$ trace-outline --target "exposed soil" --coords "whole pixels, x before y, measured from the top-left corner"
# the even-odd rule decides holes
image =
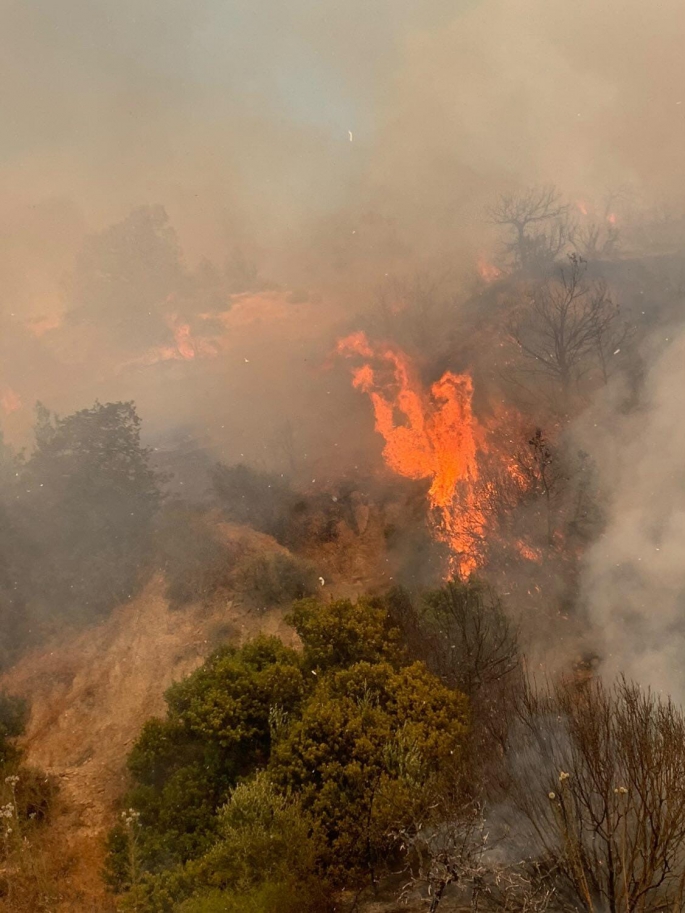
[[[164,693],[172,683],[190,674],[220,642],[238,643],[260,632],[277,635],[287,643],[296,643],[296,635],[284,620],[285,608],[256,609],[236,593],[228,594],[207,606],[196,605],[172,611],[164,595],[164,578],[156,575],[136,598],[120,607],[100,623],[78,631],[66,631],[44,647],[26,655],[0,678],[0,688],[27,698],[32,710],[23,742],[28,763],[56,777],[61,787],[59,808],[41,841],[49,858],[49,870],[59,871],[60,913],[97,913],[113,909],[101,878],[105,835],[118,813],[117,804],[127,785],[126,756],[147,718],[165,713]],[[324,591],[332,597],[354,597],[370,585],[369,573],[378,558],[380,534],[376,523],[370,523],[361,538],[369,538],[367,561],[358,559],[349,577],[343,577],[338,566],[354,548],[350,541],[338,550],[338,560],[326,549],[314,561],[325,580]],[[245,556],[286,550],[269,537],[243,527],[218,522],[217,529],[227,542],[239,542]],[[328,577],[335,570],[338,583]]]

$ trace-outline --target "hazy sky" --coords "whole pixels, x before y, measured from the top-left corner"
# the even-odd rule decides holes
[[[374,3],[268,2],[257,0],[116,0],[24,0],[6,3],[1,18],[5,53],[0,68],[3,124],[0,152],[8,192],[19,189],[24,177],[32,195],[74,195],[91,219],[163,192],[172,206],[195,193],[203,195],[210,183],[229,208],[234,184],[249,185],[252,206],[268,195],[274,207],[326,207],[344,202],[347,183],[358,171],[361,162],[347,136],[351,129],[358,145],[368,144],[380,125],[375,115],[401,64],[407,33],[417,28],[435,28],[458,12],[458,4],[431,2],[418,4],[403,0],[378,0]],[[232,196],[244,200],[241,186]]]
[[[134,205],[159,202],[167,205],[192,255],[215,251],[236,237],[252,237],[272,246],[331,211],[373,208],[396,218],[410,236],[439,246],[442,233],[469,238],[486,202],[504,186],[554,180],[572,193],[597,194],[627,182],[651,193],[672,193],[680,174],[685,130],[684,63],[685,6],[678,0],[647,4],[639,0],[458,0],[346,0],[60,0],[6,0],[0,13],[4,52],[0,67],[0,184],[4,208],[55,198],[68,201],[92,228],[121,217]]]

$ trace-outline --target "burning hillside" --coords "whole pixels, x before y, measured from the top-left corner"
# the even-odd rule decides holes
[[[430,481],[427,495],[430,524],[436,537],[448,546],[450,557],[445,573],[466,579],[486,563],[489,548],[495,540],[514,548],[525,561],[541,561],[541,550],[522,539],[515,539],[502,526],[502,511],[515,509],[535,485],[534,468],[525,465],[516,449],[525,420],[512,409],[499,408],[486,422],[480,421],[473,411],[473,379],[469,373],[456,374],[448,370],[426,390],[410,357],[390,343],[372,345],[364,333],[358,332],[339,340],[337,354],[359,363],[351,369],[354,388],[369,396],[374,413],[375,429],[384,439],[383,458],[389,469],[406,478]]]
[[[3,148],[0,157],[0,913],[448,913],[685,913],[685,571],[685,197],[681,172],[685,148],[685,4],[546,0],[217,2],[39,0],[3,4]]]

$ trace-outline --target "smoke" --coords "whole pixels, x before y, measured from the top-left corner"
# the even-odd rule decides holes
[[[316,466],[357,465],[373,436],[371,415],[344,377],[322,369],[336,337],[352,325],[386,275],[429,263],[466,277],[495,242],[484,211],[503,192],[554,182],[570,200],[596,200],[625,187],[640,206],[685,204],[681,174],[685,140],[685,57],[682,53],[685,7],[680,0],[646,4],[641,0],[460,0],[311,1],[135,0],[26,0],[6,4],[0,16],[4,46],[0,75],[4,129],[0,165],[0,411],[5,429],[20,443],[26,441],[35,399],[64,412],[101,400],[135,399],[146,425],[157,435],[185,426],[221,458],[277,465],[278,436],[296,435],[287,444]],[[647,679],[666,682],[675,666],[682,586],[677,550],[684,529],[679,458],[685,442],[677,419],[683,340],[679,335],[650,370],[641,414],[627,417],[605,397],[582,426],[611,492],[607,533],[588,555],[583,591],[593,619],[606,633],[606,653]],[[142,205],[165,206],[188,275],[206,258],[221,267],[237,248],[257,263],[263,284],[280,289],[225,322],[222,346],[211,356],[144,360],[135,320],[115,345],[103,328],[72,320],[84,246]]]
[[[685,637],[685,433],[682,418],[682,393],[685,383],[685,331],[681,327],[673,334],[666,330],[659,334],[658,344],[660,351],[647,375],[638,408],[628,413],[620,407],[624,391],[617,385],[597,402],[580,423],[580,439],[596,458],[603,488],[607,495],[607,525],[604,534],[586,553],[583,576],[583,597],[593,628],[590,635],[602,644],[605,670],[609,676],[620,672],[681,699],[685,698],[685,677],[682,660]]]
[[[147,3],[32,0],[8,5],[3,12],[4,151],[0,179],[7,195],[29,207],[62,200],[92,231],[121,218],[135,205],[160,202],[168,208],[190,258],[220,254],[236,241],[257,243],[284,271],[295,247],[306,262],[310,245],[321,247],[321,224],[332,221],[342,230],[370,209],[384,215],[413,250],[452,251],[486,232],[481,208],[503,187],[552,181],[570,191],[601,192],[627,182],[646,194],[677,193],[685,119],[679,94],[685,67],[679,47],[685,12],[676,0],[649,6],[634,0],[619,4],[538,0],[430,1],[417,6],[407,0],[337,3],[202,0],[193,4],[152,0]],[[365,239],[337,238],[363,247]],[[67,231],[78,247],[79,231]]]

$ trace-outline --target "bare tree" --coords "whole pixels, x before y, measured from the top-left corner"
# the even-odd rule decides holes
[[[521,428],[510,434],[511,449],[504,460],[500,452],[489,458],[487,453],[481,461],[479,477],[475,492],[475,501],[482,516],[486,517],[487,540],[482,547],[489,569],[500,568],[506,579],[505,569],[516,556],[544,564],[545,573],[551,572],[554,566],[560,574],[559,562],[571,573],[578,550],[568,547],[571,541],[576,544],[587,543],[601,528],[603,515],[594,463],[588,454],[567,446],[568,440],[559,440],[539,427],[532,431]],[[545,574],[538,573],[538,584]]]
[[[559,268],[557,277],[541,282],[533,288],[527,305],[514,316],[509,325],[510,336],[529,365],[529,370],[551,378],[559,384],[564,395],[568,395],[572,385],[586,373],[594,356],[598,359],[606,375],[610,344],[616,345],[622,333],[618,307],[611,301],[605,281],[599,280],[589,282],[586,277],[587,263],[575,253],[568,256],[568,266]]]
[[[619,188],[606,195],[603,210],[599,218],[594,219],[576,226],[571,239],[572,245],[580,256],[589,261],[614,256],[617,251],[620,241],[620,230],[616,223],[615,205],[626,200],[626,188]]]
[[[520,194],[503,195],[495,205],[489,209],[488,214],[491,222],[504,228],[509,236],[504,246],[505,251],[513,260],[515,266],[525,271],[548,268],[564,250],[571,240],[573,231],[568,205],[564,203],[558,190],[551,186],[531,188]]]
[[[618,247],[620,234],[616,225],[606,220],[602,221],[592,221],[576,227],[571,240],[574,248],[580,256],[589,261],[609,257],[615,254]]]
[[[399,625],[412,651],[449,685],[456,687],[474,701],[479,693],[514,675],[520,667],[520,659],[517,629],[508,618],[500,601],[492,589],[479,581],[472,580],[465,583],[453,581],[436,590],[424,594],[419,605],[415,605],[404,591],[395,592],[391,599],[390,609],[395,623]]]
[[[477,905],[477,898],[487,870],[484,860],[488,837],[480,808],[476,804],[460,809],[447,809],[439,800],[430,808],[426,819],[420,818],[396,834],[406,858],[408,879],[401,891],[400,900],[407,902],[413,893],[418,892],[427,896],[427,908],[430,913],[436,913],[448,890],[452,888],[471,898],[472,905]]]
[[[501,602],[491,587],[472,579],[466,582],[451,581],[439,589],[424,594],[420,600],[413,601],[405,590],[396,590],[389,596],[389,608],[392,621],[401,631],[410,652],[445,682],[468,696],[473,713],[473,729],[469,749],[469,760],[475,779],[482,783],[494,782],[499,775],[496,769],[506,744],[510,705],[522,681],[523,669],[519,646],[519,629],[508,617]]]
[[[633,336],[634,328],[624,321],[621,314],[619,305],[613,302],[607,297],[603,311],[598,317],[595,327],[594,344],[595,352],[599,362],[604,383],[608,383],[616,356],[620,353],[622,346]]]
[[[560,893],[567,889],[587,913],[655,913],[662,910],[685,910],[685,718],[680,707],[622,679],[610,688],[596,679],[563,681],[538,689],[530,685],[523,690],[518,715],[519,728],[512,733],[510,799],[529,827],[521,835],[527,847],[557,872]]]
[[[527,447],[518,451],[515,458],[515,463],[519,477],[523,480],[527,496],[542,498],[545,506],[547,541],[552,544],[558,503],[562,495],[566,475],[556,450],[542,430],[538,427],[527,442]]]
[[[481,911],[528,913],[545,913],[556,898],[555,886],[550,872],[526,860],[505,863],[497,853],[497,841],[493,842],[481,807],[474,803],[450,812],[438,800],[431,807],[428,819],[417,821],[397,834],[405,854],[408,878],[400,894],[400,901],[409,902],[413,895],[424,896],[427,913],[436,913],[447,898],[457,898],[458,909],[470,909],[474,913]],[[453,903],[448,909],[456,909]]]

